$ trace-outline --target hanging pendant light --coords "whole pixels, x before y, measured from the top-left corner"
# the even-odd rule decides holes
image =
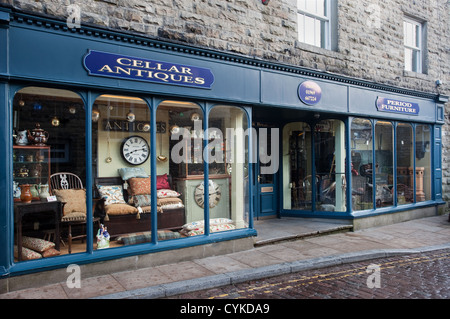
[[[134,122],[135,120],[135,115],[131,110],[127,113],[126,117],[128,122]]]

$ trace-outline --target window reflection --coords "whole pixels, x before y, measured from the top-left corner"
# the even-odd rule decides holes
[[[375,182],[376,186],[376,207],[384,207],[393,205],[393,173],[394,165],[393,150],[394,146],[393,133],[393,126],[391,122],[377,121],[375,127],[375,167],[369,169],[375,169],[375,174],[376,178]]]
[[[369,209],[373,209],[373,176],[372,172],[373,162],[373,148],[372,125],[371,121],[359,118],[352,119],[350,138],[351,138],[351,163],[352,185],[352,206],[354,211]]]
[[[13,158],[13,192],[15,207],[15,249],[14,256],[17,261],[44,258],[71,253],[86,251],[86,242],[77,239],[87,237],[85,224],[89,210],[86,206],[85,141],[85,118],[84,103],[78,95],[70,91],[58,89],[35,87],[26,87],[16,93],[13,102],[13,127],[14,131]],[[55,213],[55,202],[48,202],[50,194],[56,196],[58,202],[65,203],[59,218]]]
[[[400,205],[414,202],[414,174],[413,141],[412,126],[408,124],[400,123],[397,126],[396,152],[397,158],[397,183],[396,187],[397,191],[397,204]]]
[[[346,199],[345,154],[346,154],[345,139],[345,126],[343,122],[338,120],[324,120],[315,125],[314,129],[315,167],[316,173],[312,182],[316,185],[316,210],[323,211],[346,211]]]
[[[415,153],[416,161],[416,170],[415,174],[416,178],[416,201],[419,202],[432,199],[431,194],[431,125],[416,125],[416,149]]]

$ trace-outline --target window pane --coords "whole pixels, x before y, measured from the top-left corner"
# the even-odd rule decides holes
[[[181,101],[164,101],[157,108],[157,122],[167,123],[168,131],[164,134],[157,134],[157,153],[161,154],[157,160],[157,174],[161,176],[168,175],[172,177],[173,187],[180,195],[166,196],[162,186],[158,200],[158,205],[161,210],[161,221],[164,217],[164,223],[158,223],[159,231],[170,229],[175,232],[180,228],[182,236],[192,236],[204,233],[204,213],[205,191],[203,183],[204,178],[203,143],[204,132],[203,127],[203,111],[197,104]],[[196,223],[198,227],[194,228],[192,224],[181,229],[183,225],[188,223]]]
[[[352,188],[352,205],[354,211],[369,209],[373,209],[373,149],[372,126],[371,121],[364,119],[356,118],[352,120],[351,131],[351,146]]]
[[[413,50],[411,49],[405,48],[404,52],[405,56],[405,70],[409,71],[413,71]]]
[[[128,96],[108,95],[102,95],[95,100],[93,108],[92,143],[94,160],[93,165],[93,175],[98,194],[96,199],[98,206],[96,213],[107,230],[110,236],[110,246],[120,246],[151,241],[150,233],[151,227],[151,215],[150,158],[150,112],[147,104],[142,99]],[[140,238],[134,235],[138,232],[146,232]],[[99,240],[94,248],[101,249],[101,243]]]
[[[431,126],[427,125],[417,125],[416,128],[416,170],[415,174],[416,178],[416,202],[419,202],[432,199],[431,194],[431,130]]]
[[[316,174],[315,178],[318,185],[316,193],[316,210],[323,211],[346,211],[346,199],[345,153],[345,126],[343,122],[338,120],[326,120],[316,124],[314,130],[315,140],[314,144],[315,148],[315,164]]]
[[[413,190],[414,192],[413,155],[413,148],[412,129],[411,125],[400,123],[397,127],[397,143],[396,147],[397,161],[397,204],[400,205],[414,202]]]
[[[70,233],[74,236],[94,235],[86,233],[86,229],[81,223],[86,220],[87,211],[85,196],[86,175],[85,156],[85,114],[83,102],[77,94],[66,90],[36,87],[26,87],[17,92],[13,101],[13,127],[14,131],[13,160],[13,192],[15,208],[15,220],[21,223],[16,229],[15,260],[24,260],[66,254],[86,251],[86,241],[74,240],[69,243],[68,221],[80,221],[81,227],[73,226]],[[48,202],[49,195],[56,195],[59,202],[66,202],[60,219],[55,217],[56,202]],[[37,248],[33,250],[35,241],[44,239],[45,247],[51,248],[44,253],[36,252]],[[65,244],[61,244],[61,238]]]
[[[393,196],[392,192],[393,186],[393,166],[394,162],[393,153],[393,127],[390,122],[378,121],[375,127],[375,157],[376,197],[376,207],[384,207],[393,205]]]
[[[236,107],[224,106],[216,106],[211,111],[209,115],[209,126],[206,138],[208,142],[207,147],[209,166],[209,208],[210,226],[211,232],[231,230],[238,228],[248,227],[249,207],[249,195],[248,152],[246,146],[248,146],[248,123],[246,113],[241,109]]]
[[[283,192],[284,196],[283,205],[284,209],[308,210],[312,210],[312,192],[313,182],[311,176],[312,167],[311,154],[311,130],[308,124],[301,122],[287,124],[283,129]]]
[[[315,19],[310,17],[305,16],[304,18],[305,22],[305,43],[312,45],[316,45],[316,41],[315,34],[316,30],[315,29]]]

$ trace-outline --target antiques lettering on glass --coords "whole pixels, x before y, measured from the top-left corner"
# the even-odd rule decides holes
[[[148,125],[148,121],[138,121],[130,122],[126,120],[114,119],[109,120],[104,118],[103,123],[103,129],[106,131],[112,131],[135,132],[150,132],[150,126]],[[166,133],[166,122],[156,122],[156,133]]]

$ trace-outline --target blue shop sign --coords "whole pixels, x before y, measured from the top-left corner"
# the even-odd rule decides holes
[[[320,87],[316,82],[312,81],[305,81],[300,84],[298,88],[298,95],[302,102],[309,105],[314,105],[318,104],[321,98],[322,92]]]
[[[214,81],[214,76],[210,69],[178,64],[140,58],[92,50],[89,51],[84,58],[84,66],[90,75],[151,82],[163,84],[170,84],[210,89]]]
[[[378,97],[376,101],[377,110],[381,112],[389,112],[405,114],[410,115],[418,115],[420,109],[418,103],[414,103],[410,102],[402,101],[386,98]]]

